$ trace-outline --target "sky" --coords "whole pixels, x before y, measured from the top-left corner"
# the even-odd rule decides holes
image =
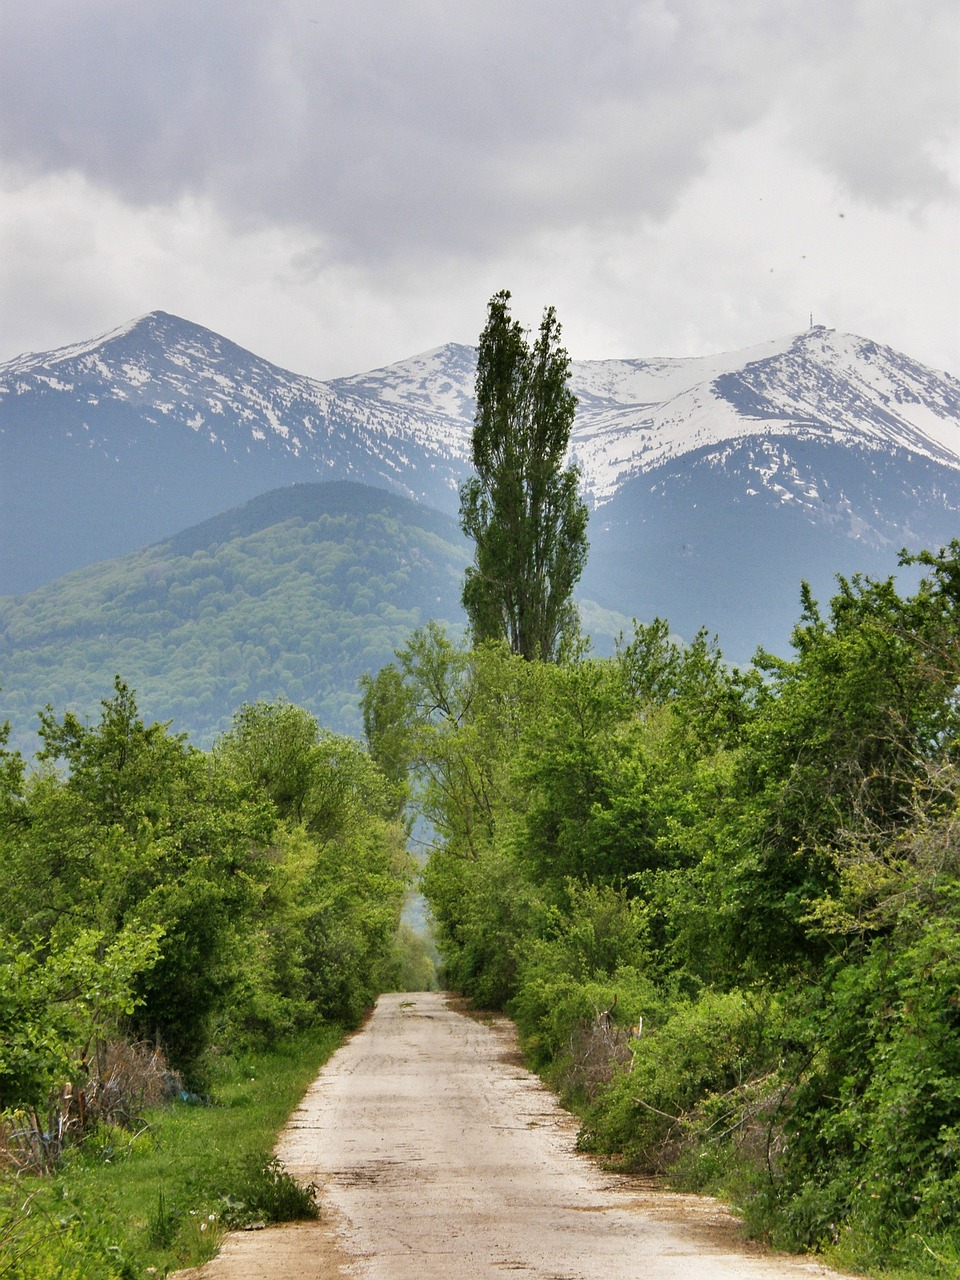
[[[92,337],[157,308],[194,320],[293,371],[326,379],[376,368],[447,342],[476,343],[493,292],[511,289],[514,315],[531,328],[553,304],[573,358],[681,356],[736,350],[822,323],[886,343],[938,369],[960,374],[960,4],[953,0],[280,0],[3,0],[0,10],[0,361]]]

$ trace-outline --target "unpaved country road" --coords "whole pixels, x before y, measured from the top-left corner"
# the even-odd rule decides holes
[[[194,1275],[212,1280],[326,1280],[349,1275],[368,1280],[467,1280],[514,1275],[557,1280],[785,1280],[836,1275],[815,1262],[762,1253],[739,1242],[734,1222],[712,1200],[652,1192],[627,1179],[606,1175],[575,1149],[576,1124],[520,1062],[512,1025],[503,1019],[482,1023],[458,1011],[456,1002],[440,993],[382,996],[369,1022],[336,1053],[309,1090],[277,1147],[281,1159],[296,1176],[321,1187],[322,1222],[229,1237],[222,1255]]]

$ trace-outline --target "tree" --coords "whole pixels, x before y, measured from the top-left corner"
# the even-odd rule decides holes
[[[214,768],[205,755],[161,724],[144,725],[132,690],[117,677],[112,698],[103,702],[99,724],[88,725],[69,712],[59,720],[50,708],[41,713],[41,768],[27,780],[23,812],[14,824],[0,824],[4,857],[0,887],[0,933],[41,954],[66,948],[84,930],[102,934],[104,948],[131,930],[153,929],[162,940],[156,961],[136,975],[130,1028],[136,1036],[160,1040],[176,1068],[193,1072],[234,985],[243,952],[238,940],[273,866],[267,854],[276,819],[269,801]]]
[[[239,1032],[256,1037],[320,1017],[353,1025],[377,995],[381,974],[389,962],[411,870],[405,846],[396,790],[356,740],[327,731],[304,709],[282,700],[244,705],[216,744],[213,755],[228,775],[267,794],[280,818],[271,847],[272,875],[244,932],[243,999],[233,1001],[232,1014]]]
[[[231,729],[219,738],[216,745],[216,754],[235,774],[264,792],[274,804],[280,817],[295,822],[304,822],[310,807],[309,799],[317,771],[316,755],[319,729],[316,719],[306,710],[283,700],[272,704],[261,700],[253,704],[245,704],[235,713]]]
[[[474,563],[468,567],[462,597],[475,641],[506,638],[513,652],[529,660],[552,660],[560,638],[573,624],[572,591],[585,565],[587,510],[579,496],[577,467],[563,465],[577,401],[568,388],[569,356],[559,344],[560,328],[553,307],[544,310],[538,337],[531,350],[522,327],[509,316],[510,292],[501,290],[489,303],[487,324],[480,338],[476,384],[477,407],[472,442],[472,459],[476,474],[460,487],[461,528],[475,541]]]

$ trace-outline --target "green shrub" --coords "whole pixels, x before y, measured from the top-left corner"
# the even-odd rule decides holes
[[[903,938],[877,938],[858,963],[838,964],[827,977],[811,1011],[797,1015],[793,1038],[809,1045],[809,1067],[799,1075],[792,1110],[781,1198],[781,1238],[790,1243],[814,1245],[841,1237],[856,1242],[861,1265],[886,1264],[916,1251],[916,1240],[960,1233],[960,1017],[956,994],[960,986],[960,935],[952,907],[946,919],[937,919],[929,903],[922,923],[903,910],[898,927]]]
[[[661,1026],[648,1026],[634,1043],[630,1069],[617,1076],[588,1112],[580,1140],[583,1148],[621,1156],[631,1166],[659,1173],[675,1165],[682,1152],[696,1146],[698,1141],[713,1142],[742,1130],[751,1116],[762,1113],[770,1082],[768,1078],[779,1057],[782,1017],[778,1004],[769,997],[753,997],[738,991],[723,993],[707,990],[696,998],[679,1000]]]
[[[317,1218],[319,1214],[316,1198],[317,1187],[313,1184],[302,1185],[286,1170],[278,1159],[260,1154],[249,1156],[231,1168],[218,1192],[219,1218],[230,1229]]]
[[[508,1008],[518,1025],[528,1059],[536,1069],[544,1071],[569,1102],[587,1102],[631,1056],[631,1037],[643,1019],[658,1018],[664,1000],[642,968],[645,952],[645,924],[642,907],[617,888],[567,882],[564,905],[544,914],[543,935],[528,942],[520,969],[518,989]]]

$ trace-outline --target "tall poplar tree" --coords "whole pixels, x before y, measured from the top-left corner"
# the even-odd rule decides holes
[[[575,618],[571,593],[583,570],[587,553],[587,510],[578,493],[579,469],[563,465],[577,402],[567,385],[570,357],[560,345],[560,325],[551,306],[544,311],[537,339],[531,349],[521,325],[509,315],[510,292],[503,290],[489,300],[487,324],[480,338],[476,384],[476,413],[472,441],[474,475],[460,487],[461,528],[475,542],[474,563],[467,569],[462,598],[475,641],[505,638],[513,651],[527,659],[553,660],[560,637]]]

